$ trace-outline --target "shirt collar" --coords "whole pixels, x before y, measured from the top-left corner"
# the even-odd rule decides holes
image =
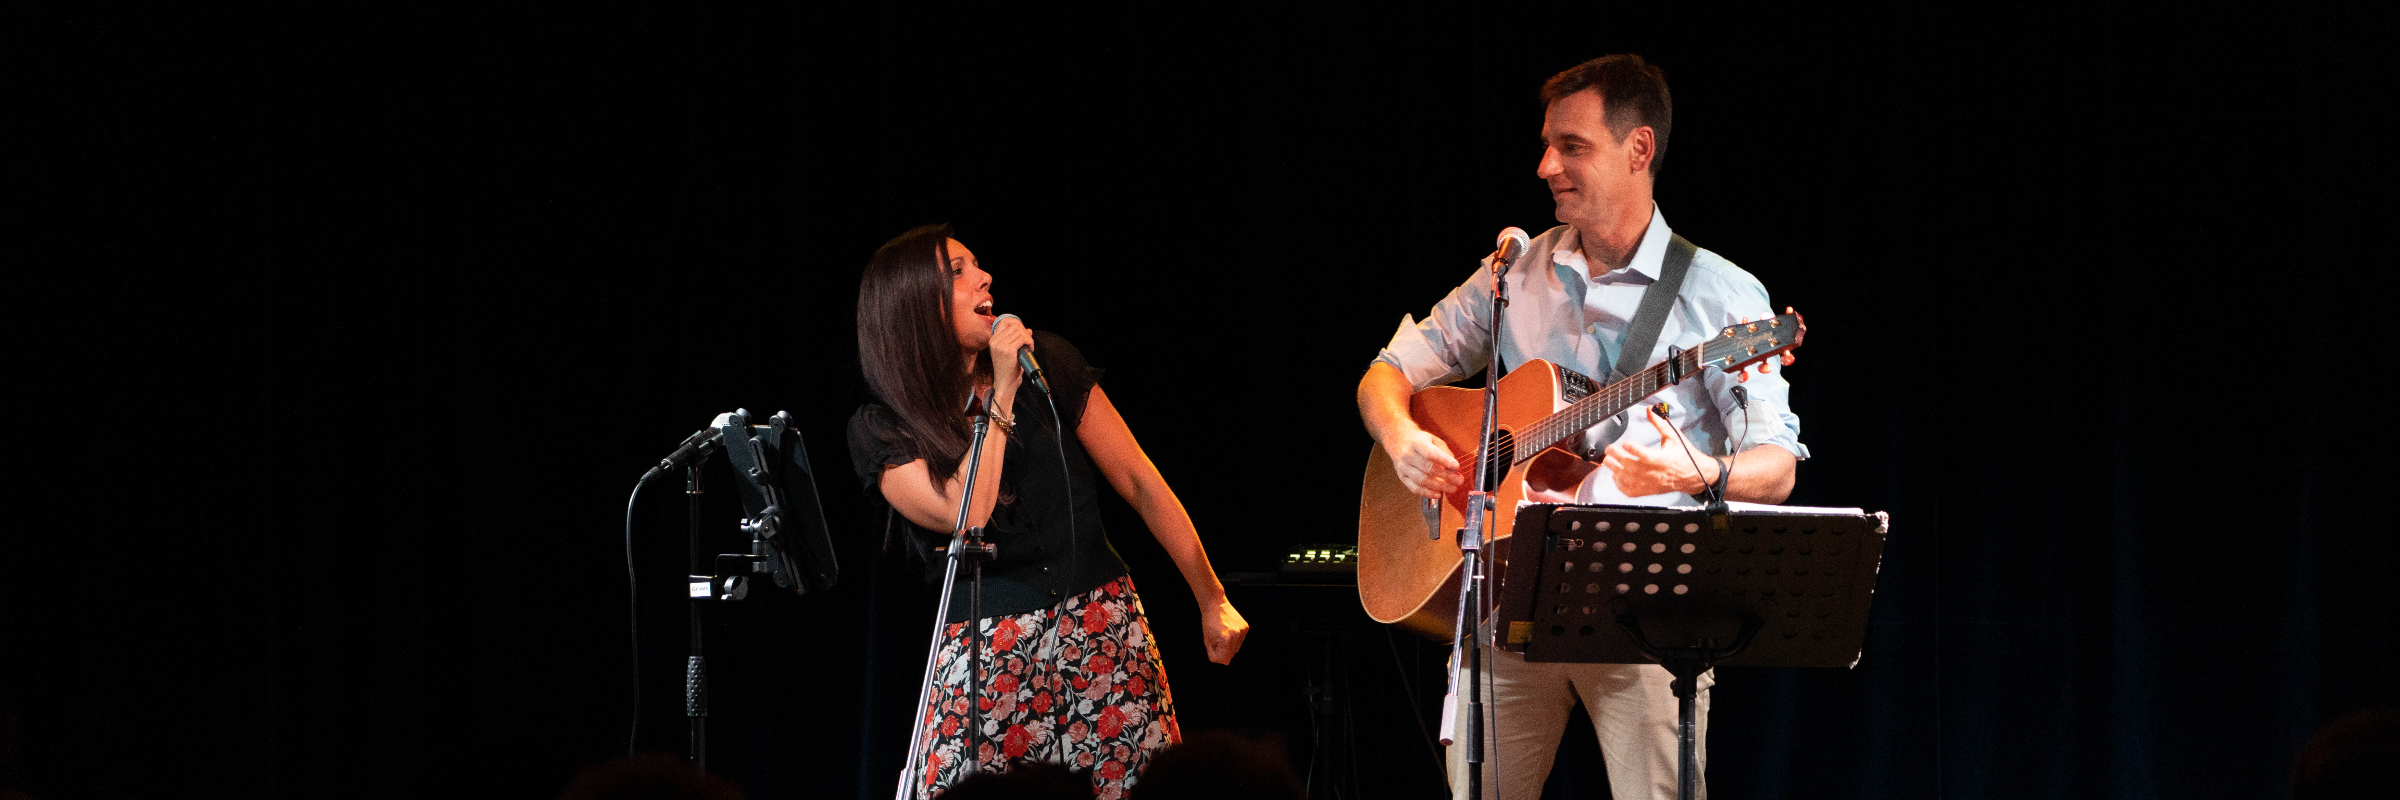
[[[1672,232],[1665,222],[1659,205],[1654,202],[1652,215],[1641,241],[1629,265],[1616,273],[1628,271],[1639,273],[1651,281],[1657,280],[1663,270],[1663,258]],[[1579,276],[1591,281],[1590,264],[1581,251],[1580,231],[1570,224],[1553,251],[1553,263],[1569,268]]]

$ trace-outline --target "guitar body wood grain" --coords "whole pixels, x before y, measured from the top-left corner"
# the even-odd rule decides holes
[[[1457,579],[1464,561],[1455,536],[1464,527],[1467,490],[1463,488],[1442,499],[1439,529],[1428,531],[1420,499],[1400,482],[1387,455],[1379,446],[1371,449],[1362,483],[1359,538],[1359,589],[1363,607],[1372,618],[1439,640],[1450,640],[1457,610]],[[1538,474],[1539,489],[1556,491],[1562,485],[1567,494],[1593,467],[1567,450],[1551,448],[1532,460],[1511,466],[1498,483],[1484,556],[1499,558],[1519,501],[1527,498],[1529,470]],[[1411,396],[1411,416],[1419,425],[1451,446],[1454,457],[1471,469],[1482,418],[1482,390],[1434,386]],[[1498,384],[1497,427],[1504,439],[1518,427],[1538,422],[1563,405],[1557,369],[1547,361],[1533,360],[1508,373]],[[1498,465],[1508,465],[1506,441]],[[1495,563],[1494,576],[1504,574]]]

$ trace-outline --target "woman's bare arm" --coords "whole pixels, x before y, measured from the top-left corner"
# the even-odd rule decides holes
[[[1182,573],[1201,610],[1204,640],[1211,662],[1228,664],[1245,640],[1249,625],[1226,599],[1224,588],[1214,572],[1188,513],[1136,440],[1104,391],[1094,386],[1077,434],[1105,478],[1138,512]]]

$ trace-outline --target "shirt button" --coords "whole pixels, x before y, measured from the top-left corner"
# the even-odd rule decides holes
[[[1042,573],[1049,573],[1052,569],[1048,567],[1042,567],[1041,570]]]
[[[1587,334],[1597,336],[1597,328],[1596,323],[1588,323],[1585,327]]]

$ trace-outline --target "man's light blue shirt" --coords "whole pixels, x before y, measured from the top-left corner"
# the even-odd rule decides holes
[[[1593,276],[1573,226],[1560,225],[1535,238],[1526,258],[1509,272],[1510,301],[1497,347],[1505,370],[1539,357],[1605,383],[1624,377],[1611,374],[1619,345],[1647,287],[1659,277],[1671,232],[1656,206],[1629,266]],[[1788,407],[1789,386],[1778,363],[1776,371],[1740,382],[1735,375],[1710,366],[1645,402],[1669,402],[1674,410],[1673,424],[1704,454],[1726,455],[1770,443],[1805,459],[1810,452],[1799,440],[1799,420]],[[1484,370],[1493,349],[1490,334],[1491,279],[1487,262],[1437,304],[1422,322],[1406,316],[1377,360],[1401,370],[1416,390],[1460,380]],[[1753,320],[1774,316],[1767,292],[1756,277],[1704,248],[1694,254],[1677,299],[1645,365],[1665,360],[1667,348],[1692,349],[1745,318]],[[1584,445],[1587,454],[1619,441],[1658,448],[1663,441],[1637,408],[1586,431]],[[1606,467],[1594,471],[1577,490],[1577,502],[1694,506],[1698,501],[1676,492],[1629,499],[1618,491]],[[1748,391],[1747,409],[1732,396],[1735,385]]]

